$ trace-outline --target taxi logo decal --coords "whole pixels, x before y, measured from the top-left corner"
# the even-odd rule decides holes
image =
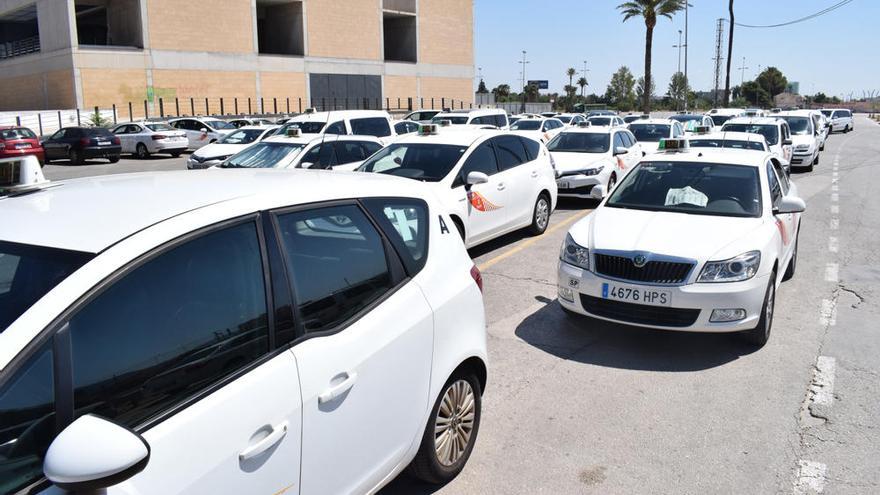
[[[779,231],[782,238],[783,243],[786,247],[789,244],[790,240],[787,230],[782,220],[776,218],[776,225]]]
[[[625,163],[619,155],[617,158],[617,167],[622,171],[626,169],[626,165]]]
[[[498,210],[504,207],[495,205],[479,193],[472,191],[468,191],[468,199],[471,205],[477,210],[482,212],[486,212]]]

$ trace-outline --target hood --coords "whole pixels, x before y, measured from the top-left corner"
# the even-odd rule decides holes
[[[640,251],[671,256],[688,258],[700,261],[725,259],[741,254],[749,249],[743,249],[737,241],[743,240],[764,224],[762,218],[750,218],[728,217],[666,212],[656,212],[606,207],[602,205],[591,215],[574,226],[570,232],[576,243],[598,250]]]
[[[793,146],[808,145],[812,148],[815,143],[815,139],[813,135],[796,135],[792,134],[791,137]]]
[[[588,153],[566,152],[555,152],[550,152],[555,162],[556,170],[563,173],[603,165],[608,158],[607,153]]]
[[[203,159],[210,159],[218,157],[225,157],[235,154],[251,144],[233,144],[213,143],[205,146],[199,149],[193,153],[193,156]]]
[[[659,142],[639,141],[638,143],[641,147],[645,153],[654,153],[658,151],[659,146]]]

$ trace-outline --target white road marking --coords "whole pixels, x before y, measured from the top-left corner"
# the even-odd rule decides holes
[[[838,241],[837,237],[835,237],[831,236],[830,238],[829,236],[829,248],[828,248],[830,252],[834,253],[838,252]]]
[[[839,219],[835,218],[831,218],[829,224],[830,230],[837,230],[839,227]]]
[[[839,279],[838,274],[839,268],[837,263],[826,263],[825,277],[825,281],[837,283]]]
[[[798,460],[799,466],[797,478],[795,482],[794,491],[796,495],[818,494],[823,492],[825,486],[827,466],[822,463],[805,460]]]
[[[836,326],[836,301],[828,299],[823,299],[821,303],[819,320],[822,327],[832,326]]]
[[[839,191],[839,187],[835,182],[831,187],[832,192],[837,192]]]
[[[839,205],[831,205],[830,209],[832,214],[839,214]]]
[[[813,380],[811,384],[812,399],[811,400],[813,404],[825,406],[831,406],[834,398],[834,389],[836,365],[836,361],[833,357],[823,356],[819,356],[815,368]]]
[[[832,193],[831,197],[831,201],[834,202],[838,202],[839,200],[839,194],[837,193]]]

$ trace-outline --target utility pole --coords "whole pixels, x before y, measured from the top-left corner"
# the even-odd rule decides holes
[[[681,53],[682,53],[681,49],[683,48],[682,41],[682,30],[678,30],[679,40],[677,45],[673,45],[673,48],[677,48],[678,50],[678,67],[677,72],[681,72]]]
[[[584,64],[583,77],[586,81],[587,79],[587,73],[589,70],[587,67],[587,62],[585,59],[583,62]],[[586,95],[584,94],[586,85],[581,91],[581,96],[583,97]]]
[[[724,59],[722,55],[722,46],[724,43],[724,25],[725,19],[719,18],[717,21],[715,49],[715,59],[714,87],[713,96],[714,106],[718,107],[718,95],[720,86],[721,76],[722,62]]]
[[[522,101],[521,112],[524,113],[526,109],[526,65],[530,62],[526,60],[526,55],[527,53],[524,49],[522,52],[522,62],[521,60],[522,68],[521,74],[522,86]]]
[[[742,66],[737,70],[741,70],[741,88],[744,83],[744,71],[748,69],[745,65],[746,58],[744,56],[742,59]]]
[[[684,32],[685,38],[684,44],[685,49],[684,64],[685,88],[685,95],[684,110],[686,114],[688,112],[689,90],[688,67],[688,12],[689,2],[686,0],[685,3],[685,28]]]

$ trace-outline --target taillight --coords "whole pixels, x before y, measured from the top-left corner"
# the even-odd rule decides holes
[[[115,135],[112,139],[112,143],[115,145],[117,145],[121,144],[121,141],[119,137],[115,137]]]
[[[475,264],[470,270],[470,274],[474,280],[482,294],[483,291],[483,281],[482,276],[480,271]]]
[[[154,140],[159,140],[166,139],[167,137],[167,136],[159,134],[154,134],[150,137]]]
[[[81,138],[80,140],[80,144],[84,146],[87,146],[91,144],[91,139],[87,138]]]

